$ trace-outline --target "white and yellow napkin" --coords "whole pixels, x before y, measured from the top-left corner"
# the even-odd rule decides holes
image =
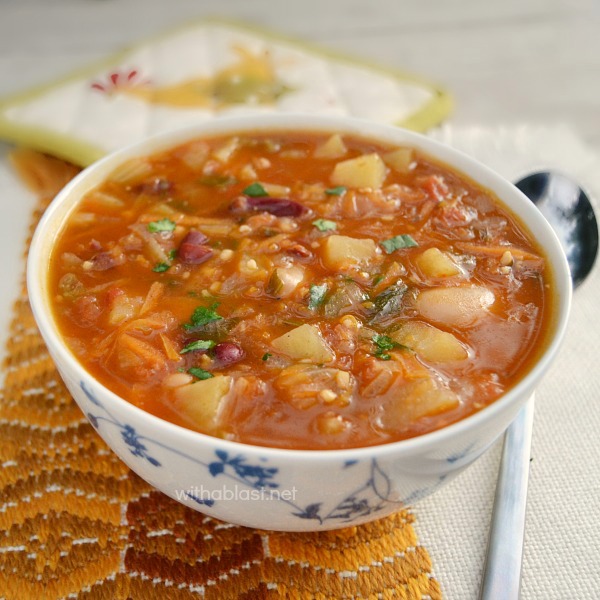
[[[232,115],[272,112],[302,112],[336,115],[350,115],[403,126],[423,131],[440,122],[452,106],[447,92],[417,78],[314,48],[253,27],[217,20],[202,20],[146,41],[103,62],[59,81],[0,101],[0,138],[51,153],[81,165],[87,165],[109,152],[150,135],[203,122],[208,119]]]

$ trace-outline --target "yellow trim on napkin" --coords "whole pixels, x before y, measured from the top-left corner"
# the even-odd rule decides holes
[[[51,126],[24,122],[8,117],[8,112],[45,96],[63,86],[96,76],[101,76],[104,71],[121,66],[137,50],[153,43],[163,42],[176,35],[196,27],[213,25],[256,36],[263,41],[284,44],[293,50],[304,52],[307,57],[330,60],[334,64],[360,68],[372,73],[390,77],[398,82],[410,84],[429,92],[430,96],[414,113],[393,124],[419,131],[424,131],[440,123],[452,109],[452,99],[446,91],[418,77],[360,59],[351,57],[276,33],[268,31],[259,26],[243,24],[225,19],[212,17],[194,21],[146,39],[101,61],[77,71],[61,79],[33,88],[0,101],[0,138],[52,154],[83,166],[90,164],[107,153],[107,149],[89,139],[71,134],[66,134]]]

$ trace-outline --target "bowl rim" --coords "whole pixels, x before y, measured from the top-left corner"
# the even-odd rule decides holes
[[[318,462],[334,458],[355,458],[377,454],[412,455],[460,436],[470,430],[484,426],[512,405],[526,400],[525,393],[533,383],[537,384],[556,356],[566,332],[572,297],[572,284],[567,260],[554,231],[532,202],[510,182],[479,161],[457,149],[421,134],[394,126],[354,117],[287,113],[220,117],[203,123],[156,134],[112,152],[83,170],[60,191],[46,209],[34,232],[27,259],[27,285],[30,303],[36,322],[53,358],[57,356],[80,381],[93,380],[93,389],[101,389],[103,396],[137,421],[142,420],[177,436],[183,436],[191,443],[206,443],[239,452],[255,452],[265,456],[309,459]],[[349,134],[386,143],[410,145],[495,193],[505,208],[516,215],[532,236],[534,228],[546,241],[538,240],[552,264],[552,277],[556,294],[552,320],[554,332],[549,335],[546,347],[522,378],[496,400],[477,412],[439,429],[410,438],[375,445],[336,449],[296,449],[257,445],[220,438],[175,424],[145,411],[113,392],[91,376],[61,338],[44,290],[49,268],[48,256],[41,251],[48,245],[47,237],[64,226],[65,220],[84,194],[103,180],[113,169],[126,160],[163,151],[196,138],[267,131],[299,131]],[[509,202],[520,203],[518,212]]]

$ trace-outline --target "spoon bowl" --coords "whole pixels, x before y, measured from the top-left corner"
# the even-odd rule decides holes
[[[535,172],[514,183],[539,209],[555,231],[565,252],[570,269],[574,287],[578,287],[591,272],[598,252],[598,225],[592,204],[586,192],[576,183],[565,175],[554,172]]]

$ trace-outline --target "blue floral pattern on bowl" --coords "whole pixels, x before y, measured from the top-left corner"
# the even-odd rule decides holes
[[[155,468],[164,468],[159,459],[154,456],[150,448],[161,449],[204,468],[208,476],[214,478],[225,477],[249,490],[262,491],[279,489],[281,484],[278,480],[281,468],[272,464],[265,458],[260,459],[263,464],[252,462],[242,453],[231,454],[223,449],[214,450],[214,460],[205,462],[154,439],[139,434],[134,427],[115,418],[82,381],[80,386],[86,397],[100,412],[88,412],[87,417],[96,430],[109,426],[118,428],[124,443],[134,458],[147,462]],[[299,519],[315,521],[321,525],[334,521],[345,524],[349,524],[381,512],[387,513],[413,503],[428,495],[443,483],[447,475],[440,475],[434,484],[415,490],[402,499],[394,492],[390,477],[379,464],[376,458],[370,458],[367,470],[368,477],[332,508],[325,509],[323,501],[316,501],[302,506],[282,495],[274,497],[289,506],[290,515]],[[204,509],[214,507],[217,500],[186,491],[185,497]],[[364,470],[365,464],[357,460],[347,460],[340,463],[340,469]],[[472,449],[470,444],[465,450],[446,458],[447,463],[453,463],[468,455]]]

